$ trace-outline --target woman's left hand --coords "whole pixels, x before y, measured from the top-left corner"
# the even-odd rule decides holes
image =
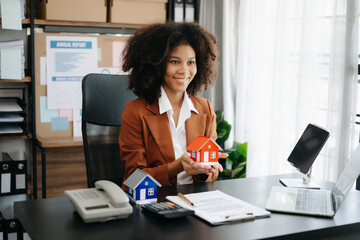
[[[222,172],[223,170],[223,168],[221,164],[219,163],[217,164],[211,165],[211,168],[209,169],[209,173],[206,174],[215,173],[218,171]],[[227,153],[222,153],[220,152],[218,153],[219,159],[222,159],[227,157],[230,155]]]

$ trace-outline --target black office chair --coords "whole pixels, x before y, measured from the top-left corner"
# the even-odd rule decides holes
[[[360,190],[360,176],[359,176],[356,181],[356,190]],[[360,114],[356,114],[356,117],[360,117]],[[360,122],[357,121],[356,124],[360,124]],[[360,136],[359,138],[359,144],[360,142]],[[360,65],[358,65],[359,66],[360,68]]]
[[[83,79],[82,84],[82,132],[86,166],[87,180],[88,187],[94,187],[94,183],[98,180],[109,180],[121,186],[124,175],[124,168],[120,157],[119,142],[119,137],[122,121],[122,113],[127,102],[136,98],[133,92],[127,89],[128,85],[128,75],[87,74]]]

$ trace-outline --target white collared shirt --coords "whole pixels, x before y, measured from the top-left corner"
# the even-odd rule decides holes
[[[191,110],[198,114],[198,112],[195,108],[192,102],[185,91],[184,98],[181,107],[177,126],[175,126],[174,120],[172,116],[173,114],[173,110],[170,102],[163,87],[161,85],[161,95],[159,99],[159,111],[161,115],[166,112],[168,117],[171,131],[172,141],[174,149],[175,159],[180,158],[186,151],[187,144],[186,141],[186,135],[185,122],[191,115]],[[183,171],[177,175],[177,184],[186,184],[193,183],[192,176]]]

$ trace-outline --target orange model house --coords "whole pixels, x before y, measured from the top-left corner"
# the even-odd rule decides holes
[[[219,150],[223,150],[211,137],[199,136],[187,147],[187,150],[190,154],[190,156],[195,162],[208,165],[218,164],[218,152]]]

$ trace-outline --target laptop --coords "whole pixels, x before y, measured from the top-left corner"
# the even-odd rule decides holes
[[[265,208],[270,211],[282,212],[300,214],[321,216],[328,217],[333,217],[340,206],[345,199],[352,186],[360,174],[360,144],[351,156],[350,160],[342,172],[338,180],[331,191],[327,190],[319,190],[299,188],[294,188],[279,186],[273,186],[267,201]]]

